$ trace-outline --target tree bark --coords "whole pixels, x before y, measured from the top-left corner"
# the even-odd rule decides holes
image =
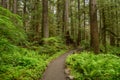
[[[105,11],[105,9],[102,9],[102,20],[103,26],[101,32],[102,30],[102,43],[105,49],[105,52],[107,52],[107,43],[106,38],[107,40],[107,33],[106,35],[107,31],[106,33],[107,25],[106,20],[107,20],[105,16],[106,16]]]
[[[69,13],[68,15],[69,9],[68,11],[69,7],[68,9],[69,5],[68,7],[69,3],[68,0],[64,0],[64,5],[63,18],[63,29],[65,30],[63,30],[65,34],[68,30],[68,23]]]
[[[42,12],[42,37],[44,38],[48,38],[49,36],[49,32],[48,19],[48,0],[42,0],[42,9],[43,7]]]
[[[27,5],[26,4],[26,0],[24,0],[23,5],[24,3],[23,10],[23,24],[25,28],[26,33],[27,32],[26,21],[26,16],[27,10],[26,12]]]
[[[85,0],[83,0],[84,2],[84,27],[83,40],[87,39],[86,38],[86,28],[85,30],[86,26],[86,20],[85,22],[86,18],[85,7],[86,5]]]
[[[81,39],[81,29],[80,18],[81,18],[80,15],[80,0],[78,0],[78,36],[77,41],[77,45],[80,45]]]
[[[111,13],[109,13],[111,15],[109,17],[111,18],[110,21],[111,22],[110,29],[113,33],[115,33],[115,29],[116,23],[115,24],[116,21],[115,16],[116,16],[115,12],[111,11]],[[110,33],[110,44],[111,46],[115,46],[115,36],[114,35]],[[114,5],[108,8],[111,10],[114,10],[115,7],[117,9]],[[115,1],[113,0],[110,1],[115,4]],[[109,12],[109,10],[107,11]],[[114,16],[113,17],[113,15],[114,15]]]
[[[1,0],[1,5],[5,8],[7,8],[7,0]]]
[[[10,9],[10,0],[7,0],[7,9],[11,10]]]
[[[61,1],[59,0],[57,0],[57,32],[60,36],[61,32],[61,16],[60,18],[61,14]]]
[[[13,6],[14,4],[13,9],[13,13],[17,14],[17,0],[14,0]]]
[[[75,23],[73,11],[74,1],[71,0],[70,3],[70,24],[71,30],[70,30],[72,38],[74,39],[75,35],[75,31],[74,26]]]
[[[99,52],[99,35],[98,30],[97,17],[97,11],[96,4],[96,0],[90,0],[90,28],[91,32],[90,30],[91,34],[90,32],[91,36],[91,46],[95,53],[98,54]]]
[[[64,0],[64,4],[63,17],[63,30],[62,30],[64,34],[66,43],[67,44],[71,43],[70,42],[70,36],[68,28],[69,22],[69,18],[68,20],[69,16],[69,9],[68,11],[69,7],[69,0]]]

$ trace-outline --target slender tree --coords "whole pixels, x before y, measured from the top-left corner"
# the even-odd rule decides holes
[[[70,2],[70,21],[71,33],[71,34],[74,39],[74,31],[75,33],[74,26],[74,10],[73,12],[74,8],[73,10],[74,6],[74,3],[76,3],[72,0]]]
[[[26,0],[24,0],[23,4],[24,2],[23,11],[23,24],[25,28],[26,33],[27,32],[26,21],[26,16],[27,10],[26,12],[27,5],[26,4]]]
[[[12,1],[14,2],[13,5],[14,5],[13,8],[13,13],[15,13],[16,15],[17,11],[17,0]]]
[[[10,0],[7,0],[7,9],[11,10],[10,9]]]
[[[57,0],[57,34],[61,35],[62,31],[61,33],[61,21],[62,23],[61,18],[61,10],[62,12],[61,7],[61,1],[59,0]]]
[[[81,20],[80,17],[81,19],[80,12],[80,0],[78,0],[78,36],[77,41],[77,45],[80,45],[81,39],[81,27],[80,20]]]
[[[103,26],[101,31],[102,33],[101,37],[102,35],[102,44],[104,45],[105,51],[106,53],[107,51],[107,46],[106,48],[107,43],[106,38],[107,37],[106,32],[107,27],[105,14],[105,9],[102,9],[102,20]]]
[[[68,30],[68,25],[69,21],[68,23],[69,13],[69,0],[64,0],[64,4],[63,17],[63,31],[65,34]]]
[[[83,0],[84,6],[83,4],[84,8],[84,14],[83,12],[84,16],[84,29],[83,38],[85,41],[86,37],[86,9],[85,11],[86,7],[86,3],[85,0]]]
[[[1,0],[1,5],[5,8],[7,8],[7,0]]]
[[[42,37],[44,38],[48,38],[49,37],[49,33],[48,20],[48,0],[42,0]]]
[[[68,28],[69,24],[69,0],[64,0],[64,4],[63,17],[63,30],[62,30],[64,34],[63,34],[65,37],[66,43],[69,44],[70,42],[70,36]]]

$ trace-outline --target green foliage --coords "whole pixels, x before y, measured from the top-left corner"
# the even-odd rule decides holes
[[[81,54],[77,54],[71,55],[67,58],[66,62],[68,67],[69,67],[73,70],[71,70],[72,75],[76,76],[75,77],[75,80],[119,80],[120,76],[119,78],[120,74],[120,58],[114,55],[110,54],[102,54],[96,55],[92,53],[88,52],[82,52]]]
[[[55,54],[55,53],[60,51],[61,50],[65,50],[66,48],[66,47],[63,43],[62,39],[61,39],[57,37],[52,37],[44,39],[44,43],[45,42],[48,44],[44,44],[44,45],[40,47],[39,52],[41,55],[43,53],[52,55]]]
[[[13,49],[13,51],[11,52],[7,52],[7,51],[3,53],[0,53],[0,63],[1,61],[0,66],[0,80],[37,80],[41,78],[45,69],[46,69],[46,67],[50,61],[54,59],[64,53],[66,51],[55,52],[57,53],[51,56],[48,54],[43,54],[45,53],[39,54],[38,54],[37,50],[36,52],[31,50],[26,50],[28,49],[21,48],[11,45],[12,46],[13,46],[11,50]]]
[[[14,50],[14,53],[9,53],[9,52],[2,54],[1,53],[0,60],[1,64],[0,65],[1,69],[0,67],[0,79],[3,80],[13,80],[17,79],[18,80],[18,79],[23,80],[35,80],[39,79],[42,75],[42,74],[45,69],[47,64],[46,59],[48,59],[48,56],[46,55],[40,55],[33,51],[24,49],[17,49],[19,50]]]
[[[24,42],[22,41],[26,39],[26,36],[22,26],[23,26],[22,21],[20,17],[20,16],[17,15],[12,13],[8,10],[1,7],[0,8],[0,37],[4,38],[15,44],[16,42],[16,44]]]
[[[43,51],[37,51],[29,50],[22,48],[16,46],[11,44],[8,39],[4,38],[1,38],[0,41],[0,63],[1,61],[0,66],[0,80],[37,80],[41,78],[43,73],[46,68],[46,67],[50,61],[59,56],[63,53],[65,52],[59,48],[58,49],[54,46],[56,45],[57,47],[57,42],[56,38],[54,41],[54,38],[50,38],[50,40],[48,40],[48,45],[45,45],[41,48],[39,48]],[[41,54],[37,52],[42,52]],[[61,49],[63,45],[64,44],[62,44]],[[49,55],[52,54],[52,56]],[[55,50],[56,49],[58,50]],[[43,52],[44,51],[46,52]]]
[[[81,46],[84,48],[89,48],[90,46],[90,45],[89,41],[82,40],[81,42]]]
[[[113,54],[119,56],[120,56],[120,47],[111,46],[107,46],[108,50],[109,55],[110,54]]]
[[[14,51],[18,50],[18,48],[10,43],[8,40],[8,39],[1,37],[0,38],[0,55],[1,55],[8,52],[10,53],[14,53]]]
[[[120,47],[112,46],[111,46],[107,44],[106,47],[107,50],[105,54],[111,54],[115,55],[120,56]],[[105,52],[105,47],[102,45],[100,45],[100,48],[102,52]]]

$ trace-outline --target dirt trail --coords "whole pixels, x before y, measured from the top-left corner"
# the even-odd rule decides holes
[[[65,66],[65,60],[68,55],[72,54],[75,50],[71,50],[73,51],[70,51],[64,54],[51,62],[48,66],[48,67],[45,72],[43,76],[42,80],[66,80],[66,76],[64,72]]]

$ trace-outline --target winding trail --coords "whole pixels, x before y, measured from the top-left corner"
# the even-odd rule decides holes
[[[71,50],[73,51],[70,51],[64,54],[51,62],[48,66],[48,67],[44,73],[43,76],[42,80],[66,80],[66,76],[64,72],[65,66],[65,60],[68,55],[72,54],[75,50]]]

